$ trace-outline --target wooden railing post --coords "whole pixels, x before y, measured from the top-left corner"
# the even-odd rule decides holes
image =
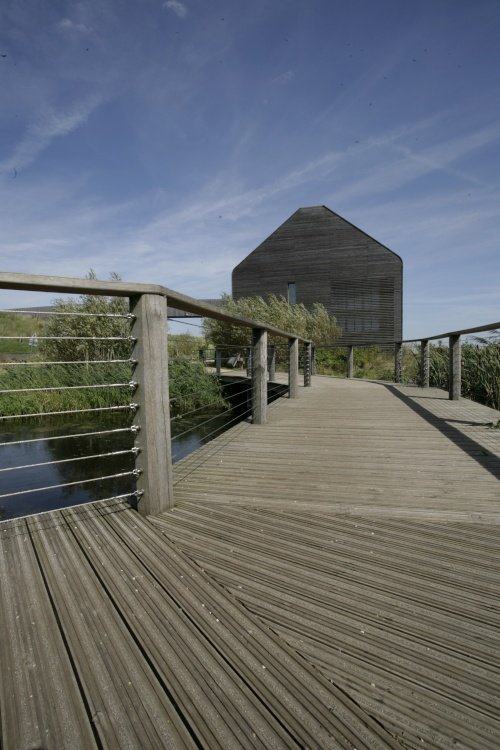
[[[220,376],[221,372],[222,353],[220,349],[216,349],[215,352],[215,362],[216,372],[217,376]]]
[[[267,421],[267,331],[255,327],[252,331],[252,418],[253,424],[265,424]]]
[[[403,358],[403,346],[402,342],[395,342],[395,374],[394,378],[396,383],[402,383]]]
[[[304,354],[303,352],[304,360],[304,387],[311,387],[311,379],[312,357],[312,345],[310,342],[304,344]]]
[[[354,347],[355,346],[352,345],[348,346],[347,365],[347,378],[353,378],[353,374],[354,354]]]
[[[311,360],[311,374],[314,375],[316,374],[316,347],[312,345]]]
[[[289,338],[289,398],[293,399],[298,397],[299,348],[299,342],[297,338]]]
[[[272,345],[268,347],[268,372],[270,381],[274,381],[276,374],[276,346]]]
[[[460,335],[451,335],[449,338],[449,400],[459,400],[461,396],[461,344]]]
[[[420,383],[422,388],[429,388],[429,373],[430,375],[429,366],[429,356],[430,354],[429,341],[424,339],[421,342],[420,374]]]
[[[172,484],[169,397],[168,378],[167,301],[165,296],[154,294],[144,294],[130,298],[130,311],[135,317],[132,329],[132,335],[136,340],[133,349],[132,358],[136,361],[133,376],[138,385],[133,398],[138,405],[136,423],[140,428],[136,440],[136,445],[139,449],[136,459],[136,468],[140,470],[137,482],[137,490],[143,492],[138,504],[139,510],[143,515],[155,515],[172,507],[174,503]]]

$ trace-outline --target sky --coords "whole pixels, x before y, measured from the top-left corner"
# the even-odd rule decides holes
[[[158,283],[194,297],[211,298],[231,289],[231,270],[299,207],[325,205],[402,256],[404,264],[404,337],[413,338],[500,320],[500,2],[496,0],[239,0],[1,0],[0,17],[0,271],[84,277],[91,267],[105,280],[114,271],[127,281]],[[43,295],[2,292],[1,308],[49,303]]]

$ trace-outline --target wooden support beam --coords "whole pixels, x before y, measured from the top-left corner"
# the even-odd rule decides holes
[[[309,341],[304,344],[304,354],[303,352],[304,360],[304,387],[311,387],[311,379],[312,357],[312,345]]]
[[[265,424],[267,421],[267,331],[256,327],[252,332],[252,418],[253,424]]]
[[[355,346],[351,345],[347,347],[348,351],[347,356],[347,378],[351,379],[352,378],[353,378],[354,347]]]
[[[298,370],[299,362],[299,340],[296,338],[289,338],[289,398],[293,399],[298,397],[298,378],[299,368]]]
[[[421,341],[420,374],[420,384],[422,388],[429,388],[429,376],[430,372],[429,368],[430,362],[429,358],[430,354],[429,341],[425,339]]]
[[[459,334],[449,336],[449,400],[459,400],[461,396],[461,340]]]
[[[250,378],[252,377],[252,365],[253,367],[252,356],[253,354],[252,347],[247,347],[247,352],[246,369],[247,377]]]
[[[138,503],[139,511],[144,515],[156,515],[172,507],[174,503],[172,483],[170,422],[168,375],[167,302],[165,296],[154,294],[145,294],[130,298],[130,311],[135,317],[131,334],[137,339],[133,348],[132,358],[137,361],[133,376],[138,385],[133,398],[138,405],[136,423],[141,428],[136,439],[136,445],[140,450],[136,458],[136,468],[141,471],[137,481],[137,489],[144,492]]]
[[[402,383],[403,359],[403,347],[402,342],[396,342],[394,346],[395,346],[395,373],[394,377],[395,383]]]

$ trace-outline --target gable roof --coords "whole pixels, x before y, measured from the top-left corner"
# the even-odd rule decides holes
[[[262,242],[238,264],[234,267],[233,272],[237,270],[239,266],[254,254],[267,250],[267,245],[270,240],[284,233],[294,225],[299,223],[297,219],[302,219],[309,214],[312,220],[328,221],[329,218],[333,218],[338,221],[342,222],[355,230],[369,240],[376,243],[382,248],[393,255],[403,263],[401,256],[349,221],[333,211],[325,205],[316,205],[318,206],[303,207],[299,208],[290,216]]]

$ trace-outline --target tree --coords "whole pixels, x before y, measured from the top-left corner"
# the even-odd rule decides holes
[[[127,315],[129,311],[127,298],[86,294],[74,299],[56,299],[53,304],[53,311],[62,315],[50,316],[45,327],[44,336],[57,338],[40,340],[40,350],[44,357],[52,361],[80,361],[126,359],[130,357],[130,342],[112,339],[128,338],[130,334],[130,321],[123,317],[112,317]],[[93,280],[98,279],[92,268],[85,278]],[[112,273],[109,278],[114,281],[122,280],[118,274]],[[84,340],[94,336],[96,340]]]
[[[271,325],[284,331],[312,341],[317,346],[329,346],[337,339],[341,332],[335,320],[322,304],[316,303],[309,309],[302,304],[289,304],[283,296],[270,295],[265,299],[261,296],[242,298],[235,301],[230,295],[222,294],[222,307],[229,313]],[[218,348],[233,351],[239,351],[249,345],[251,334],[248,328],[229,324],[215,319],[203,319],[203,329],[207,341]],[[269,334],[269,344],[278,346],[286,343],[281,336]]]
[[[200,336],[195,336],[190,333],[182,333],[180,334],[169,334],[168,344],[169,356],[171,358],[175,358],[180,357],[190,359],[197,359],[199,350],[205,347],[205,339]]]
[[[57,390],[35,395],[34,399],[41,404],[43,400],[45,410],[88,408],[128,404],[133,399],[129,387],[118,388],[88,389],[88,385],[103,384],[129,383],[133,376],[129,362],[115,362],[111,360],[127,360],[131,357],[130,321],[127,317],[129,309],[128,298],[86,294],[74,299],[56,299],[53,304],[53,311],[61,314],[50,316],[43,334],[46,338],[40,339],[41,359],[55,363],[66,362],[70,364],[32,369],[30,377],[34,374],[41,380],[27,386],[55,386]],[[225,402],[218,380],[205,371],[201,363],[188,361],[202,340],[189,335],[173,337],[174,346],[169,350],[173,356],[170,366],[170,393],[176,412],[183,412],[206,404],[224,406]],[[83,386],[82,390],[59,390],[58,386]],[[121,281],[118,274],[112,273],[110,277],[112,281]],[[96,274],[92,269],[86,278],[96,280]],[[10,414],[18,407],[13,403]],[[38,410],[36,405],[30,408],[34,412]]]

